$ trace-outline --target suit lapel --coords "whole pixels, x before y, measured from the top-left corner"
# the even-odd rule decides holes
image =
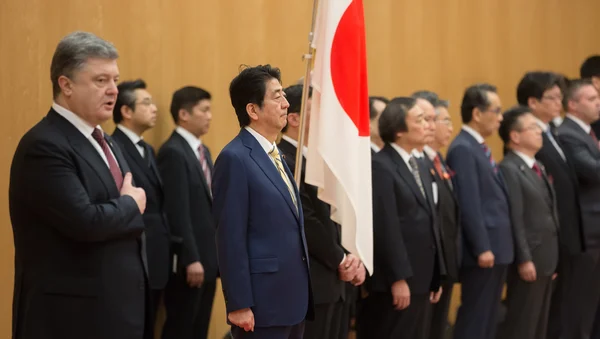
[[[185,139],[175,131],[172,135],[175,139],[179,141],[181,147],[184,151],[188,160],[197,171],[200,177],[206,192],[212,201],[212,193],[210,190],[200,164],[200,162],[195,153]]]
[[[159,183],[159,179],[154,172],[147,161],[141,155],[138,150],[136,146],[120,129],[116,128],[113,134],[112,138],[116,141],[123,147],[123,151],[127,153],[133,160],[144,172],[149,179],[154,182],[155,185]],[[145,148],[146,156],[148,156],[148,148]]]
[[[496,170],[492,165],[490,160],[487,156],[485,151],[480,143],[470,134],[464,130],[462,130],[461,133],[472,145],[477,151],[476,152],[487,164],[491,171],[494,179],[500,186],[507,197],[508,193],[506,189],[503,177],[498,167],[498,163],[496,161]]]
[[[279,191],[284,198],[289,207],[297,218],[299,217],[296,207],[293,202],[286,184],[280,174],[273,162],[259,143],[249,132],[244,129],[241,130],[240,135],[245,145],[251,149],[250,156],[261,169],[273,184]],[[300,203],[294,181],[284,160],[282,162],[283,165],[289,180],[291,181],[294,188],[298,205]],[[300,205],[298,207],[300,210]]]
[[[567,117],[563,123],[566,125],[564,126],[569,128],[576,134],[581,136],[582,140],[584,140],[588,146],[592,151],[592,152],[597,154],[600,153],[600,145],[595,142],[591,135],[585,132],[581,126],[571,119]]]
[[[398,152],[390,145],[386,145],[382,151],[385,150],[386,154],[390,157],[395,164],[399,173],[402,178],[408,185],[419,202],[424,208],[430,209],[429,204],[426,199],[421,192],[417,183],[411,171]],[[423,182],[424,188],[425,188],[425,184]],[[428,191],[425,189],[426,192]]]
[[[549,193],[545,186],[546,185],[545,180],[541,179],[534,171],[534,170],[527,165],[524,160],[514,153],[512,151],[506,155],[507,160],[513,163],[520,171],[524,176],[529,183],[536,189],[543,199],[550,203],[547,198]]]
[[[106,187],[111,191],[110,195],[118,195],[119,193],[114,179],[109,168],[92,144],[92,141],[87,139],[69,122],[53,110],[52,109],[48,115],[49,119],[56,122],[68,138],[71,145],[77,154],[85,160],[95,171]]]

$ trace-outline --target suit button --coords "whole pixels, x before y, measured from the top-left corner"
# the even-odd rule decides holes
[[[304,256],[302,256],[302,260],[305,261],[306,261],[306,257]]]

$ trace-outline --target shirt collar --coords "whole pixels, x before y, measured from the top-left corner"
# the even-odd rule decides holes
[[[286,141],[295,147],[298,148],[298,142],[290,137],[286,135],[282,135],[282,139]],[[304,156],[306,157],[307,153],[308,150],[306,146],[303,146],[302,151]]]
[[[420,159],[424,157],[424,152],[422,151],[416,150],[418,149],[413,149],[411,153],[415,158]]]
[[[423,150],[426,155],[433,161],[438,155],[436,151],[431,148],[430,146],[426,145]]]
[[[202,143],[199,138],[196,137],[190,132],[184,128],[180,126],[177,126],[175,130],[179,135],[183,137],[195,153],[197,154],[199,146],[203,144]]]
[[[535,117],[536,120],[538,125],[542,128],[543,132],[547,132],[549,127],[549,124],[545,123],[541,120],[539,118]]]
[[[474,137],[478,143],[482,144],[484,143],[484,139],[479,132],[475,131],[474,129],[467,125],[463,125],[462,128],[462,129]]]
[[[411,166],[409,162],[409,161],[412,156],[412,151],[410,152],[408,152],[401,147],[395,143],[390,143],[391,146],[396,150],[403,160],[407,165],[410,170]]]
[[[123,132],[132,142],[134,145],[138,144],[139,141],[143,139],[144,138],[138,135],[134,132],[121,124],[117,124],[117,128]]]
[[[591,128],[591,126],[583,121],[577,117],[567,112],[566,117],[572,120],[580,126],[586,133],[586,134],[590,134]]]
[[[378,145],[372,142],[369,144],[371,144],[371,148],[375,153],[376,151],[376,153],[380,151],[381,149]]]
[[[513,152],[523,160],[529,168],[532,168],[536,161],[535,159],[528,156],[522,153],[523,152],[515,151],[513,149]]]
[[[266,153],[269,154],[273,149],[276,145],[274,142],[272,143],[266,139],[266,138],[250,127],[248,126],[243,127],[256,138],[255,139],[259,142],[259,143]]]
[[[99,129],[103,132],[101,127],[99,125],[95,127],[90,126],[88,123],[76,114],[60,105],[55,102],[52,104],[52,108],[60,115],[68,121],[87,138],[90,138],[95,128]]]

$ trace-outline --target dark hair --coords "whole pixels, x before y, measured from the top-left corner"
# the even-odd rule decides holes
[[[414,92],[414,93],[410,96],[416,99],[423,99],[427,101],[432,104],[435,108],[439,100],[439,96],[434,92],[426,90],[422,90]]]
[[[600,55],[592,55],[587,58],[582,64],[580,68],[580,77],[583,78],[591,78],[595,76],[600,76]]]
[[[522,126],[520,126],[519,120],[522,116],[526,114],[531,113],[531,109],[527,106],[520,105],[513,107],[503,113],[503,119],[500,125],[498,132],[500,137],[504,144],[506,153],[508,143],[510,142],[510,133],[513,131],[519,131]]]
[[[527,72],[520,81],[517,87],[517,100],[520,105],[524,106],[528,106],[528,100],[533,97],[538,100],[542,99],[544,93],[556,86],[562,89],[564,82],[564,78],[553,72],[537,71],[532,72]]]
[[[177,124],[179,119],[179,111],[183,109],[189,112],[202,100],[211,100],[211,94],[207,91],[201,88],[193,86],[187,86],[177,90],[173,94],[170,107],[170,111],[175,123]]]
[[[396,139],[397,132],[403,132],[407,131],[406,117],[408,112],[416,105],[416,99],[411,97],[398,97],[392,99],[386,106],[379,119],[378,126],[381,139],[386,143],[393,143]]]
[[[288,110],[288,114],[295,113],[299,114],[301,110],[301,106],[303,86],[302,84],[295,84],[297,85],[292,85],[284,89],[285,95],[286,93],[286,98],[289,104]],[[312,98],[312,86],[309,86],[308,94],[308,98]],[[283,134],[287,131],[288,124],[282,129]]]
[[[573,100],[576,95],[582,87],[589,86],[593,86],[591,79],[587,78],[585,79],[575,79],[570,81],[569,84],[565,97],[565,104],[568,104],[568,101]]]
[[[468,123],[472,120],[473,110],[477,108],[482,111],[488,109],[491,104],[488,97],[488,92],[496,93],[497,91],[496,87],[490,84],[484,83],[473,85],[467,88],[463,96],[461,107],[461,117],[464,124]]]
[[[141,79],[137,79],[137,80],[121,82],[117,87],[119,92],[117,98],[115,105],[113,109],[113,120],[115,124],[120,123],[123,119],[121,109],[124,106],[131,108],[133,110],[135,110],[136,100],[135,90],[140,89],[146,89],[147,87],[145,82]]]
[[[386,104],[387,105],[390,101],[386,98],[382,96],[370,96],[369,99],[369,112],[370,120],[373,120],[377,116],[377,112],[374,106],[375,101],[380,101]]]
[[[250,118],[246,110],[246,106],[250,103],[252,103],[262,107],[266,91],[266,83],[272,79],[277,79],[281,84],[281,73],[279,69],[268,64],[252,67],[246,66],[230,83],[229,90],[231,102],[237,116],[240,127],[246,126],[250,124]]]

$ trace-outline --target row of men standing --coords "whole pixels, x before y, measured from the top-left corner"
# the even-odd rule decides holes
[[[160,149],[156,158],[153,148],[142,139],[143,132],[155,126],[157,110],[143,80],[121,82],[118,87],[119,92],[113,113],[113,120],[117,126],[111,137],[121,149],[137,185],[145,190],[147,199],[146,209],[143,215],[149,276],[148,282],[151,290],[149,313],[150,327],[154,326],[157,310],[164,293],[166,318],[161,338],[207,338],[218,273],[214,225],[211,214],[212,195],[211,190],[211,173],[213,166],[210,151],[202,143],[200,137],[208,132],[211,119],[211,95],[201,88],[189,86],[177,90],[173,95],[170,112],[177,127]],[[153,338],[153,331],[147,331],[147,338]]]
[[[236,231],[223,216],[242,216],[244,195],[222,193],[224,188],[245,172],[237,166],[220,171],[214,170],[210,152],[200,139],[208,131],[211,119],[211,95],[201,88],[190,86],[179,89],[173,95],[170,112],[177,127],[155,156],[153,149],[141,136],[156,124],[157,108],[143,80],[118,82],[117,51],[111,44],[90,33],[74,31],[59,42],[52,60],[53,105],[45,118],[26,133],[17,147],[11,168],[10,191],[10,208],[15,244],[15,286],[13,302],[13,338],[153,338],[158,306],[163,297],[167,315],[161,338],[207,338],[217,276],[223,273],[224,292],[228,315],[235,337],[288,337],[290,318],[301,320],[293,326],[295,338],[347,338],[354,292],[351,285],[361,285],[367,272],[358,258],[341,247],[339,229],[330,219],[328,207],[316,198],[316,188],[304,186],[298,191],[281,160],[291,161],[294,157],[293,146],[282,141],[281,146],[290,156],[279,156],[276,147],[263,155],[267,160],[267,172],[279,171],[290,189],[296,210],[292,240],[279,238],[278,232],[267,232],[276,242],[265,243],[249,231],[247,239],[238,239]],[[259,146],[265,126],[278,134],[286,123],[288,103],[281,85],[279,70],[268,65],[245,69],[232,83],[232,101],[242,128],[238,137]],[[283,254],[274,260],[252,258],[249,253],[219,258],[224,269],[218,272],[216,239],[220,239],[219,253],[235,252],[246,243],[251,247],[277,254],[276,247],[282,247]],[[281,220],[273,221],[272,201],[268,201],[266,210],[253,208],[254,216],[240,221],[281,230]],[[236,321],[240,305],[252,303],[257,323],[247,327]],[[286,89],[295,110],[300,108],[301,88],[294,86]],[[103,132],[99,124],[112,118],[117,126],[111,136]],[[259,195],[249,205],[265,199],[276,187],[268,184],[266,188],[253,193]],[[306,211],[308,247],[293,240],[304,238],[303,207]],[[234,277],[249,263],[253,274],[238,280]],[[313,293],[317,320],[307,323],[304,334],[304,320],[312,315]],[[314,262],[309,273],[307,256],[293,251],[301,246]],[[246,111],[249,107],[264,111],[257,116]],[[221,168],[227,168],[227,153],[221,162]],[[216,213],[212,202],[222,198]],[[255,294],[254,299],[245,287],[249,284]],[[277,288],[268,288],[274,281],[278,281]],[[264,280],[250,282],[260,275]],[[221,225],[218,237],[215,224]],[[288,136],[295,130],[290,126]]]
[[[366,284],[368,296],[359,303],[358,338],[444,338],[452,283],[460,281],[462,288],[461,301],[454,333],[455,338],[587,338],[599,336],[593,319],[600,299],[600,289],[594,287],[600,275],[594,219],[600,197],[598,182],[600,150],[591,125],[600,117],[600,99],[591,77],[600,75],[600,58],[589,58],[581,69],[594,69],[596,73],[587,75],[588,80],[569,81],[552,72],[529,72],[523,78],[516,89],[519,106],[502,113],[501,102],[494,86],[486,84],[473,85],[465,91],[461,105],[462,130],[449,146],[446,160],[438,151],[449,144],[451,124],[447,110],[447,102],[439,100],[433,92],[416,92],[411,98],[372,98],[372,107],[386,107],[372,116],[378,123],[380,141],[375,138],[373,168],[375,271]],[[498,132],[505,145],[505,158],[497,165],[484,141]],[[506,312],[502,317],[501,296],[505,281],[507,285]],[[563,102],[566,115],[564,121],[559,118]],[[439,292],[443,292],[441,301],[432,307]]]

